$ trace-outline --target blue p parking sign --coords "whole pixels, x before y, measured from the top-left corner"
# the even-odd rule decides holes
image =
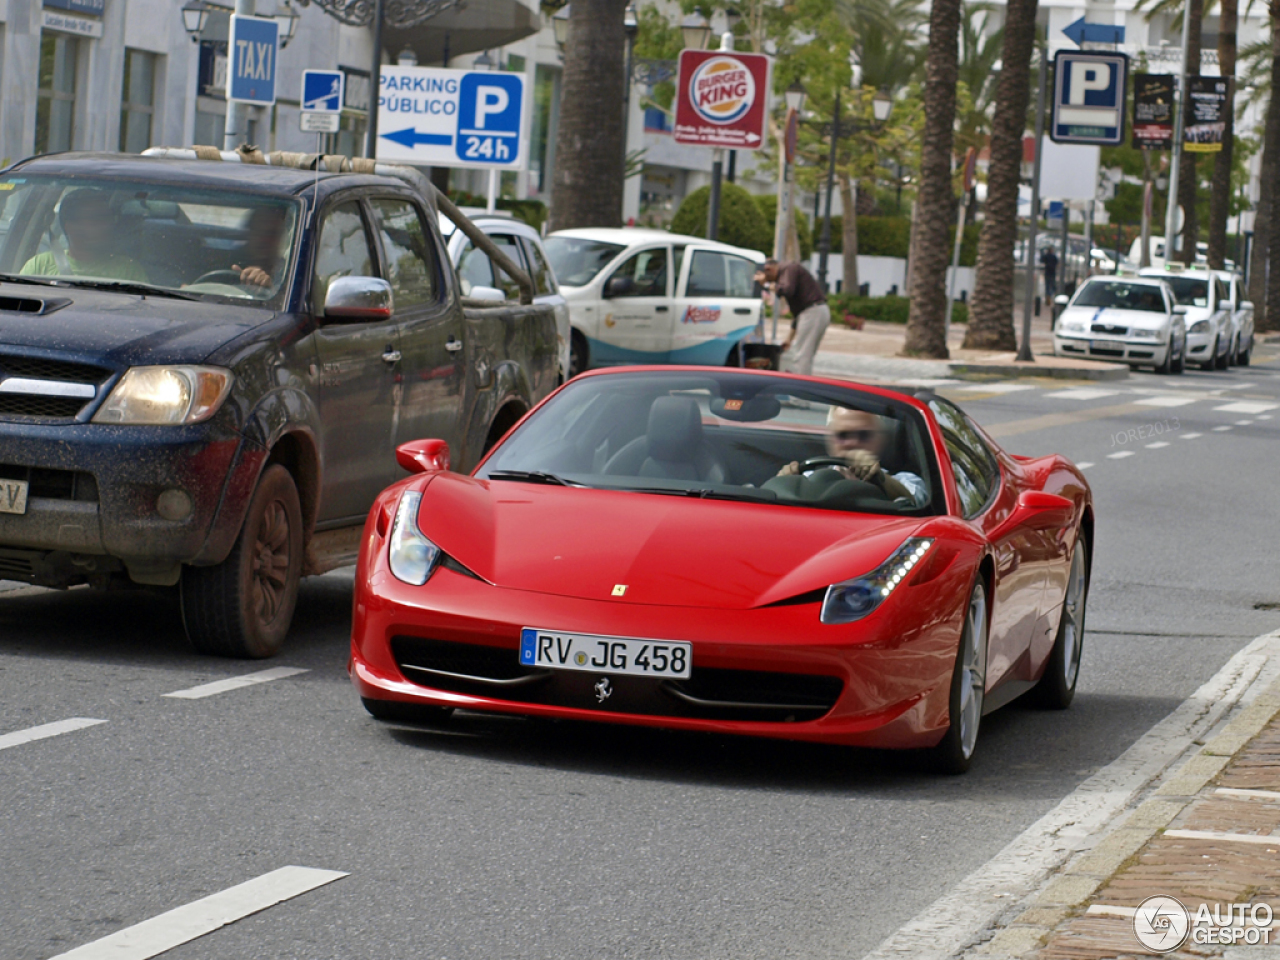
[[[473,163],[498,164],[515,164],[519,154],[519,142],[523,111],[523,83],[519,75],[496,73],[469,73],[462,77],[459,88],[458,111],[458,135],[454,145],[459,159]]]
[[[1050,135],[1055,142],[1066,144],[1121,145],[1124,141],[1125,106],[1129,57],[1121,53],[1061,50],[1055,57],[1055,73],[1053,111]]]

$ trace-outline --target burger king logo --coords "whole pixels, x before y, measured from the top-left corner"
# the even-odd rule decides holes
[[[693,73],[689,89],[691,102],[698,115],[707,122],[719,125],[726,125],[738,120],[749,111],[755,100],[755,83],[750,70],[739,60],[731,56],[721,55],[704,61]]]

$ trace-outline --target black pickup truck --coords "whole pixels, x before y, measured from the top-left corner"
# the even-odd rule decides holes
[[[119,582],[180,587],[184,628],[198,651],[259,658],[279,651],[292,618],[300,578],[353,560],[367,510],[378,492],[401,475],[394,448],[425,436],[447,440],[455,466],[466,469],[557,382],[556,322],[550,307],[465,303],[437,228],[436,203],[451,209],[414,170],[378,165],[374,172],[323,172],[258,162],[101,154],[63,154],[26,160],[0,172],[0,578],[54,587]]]

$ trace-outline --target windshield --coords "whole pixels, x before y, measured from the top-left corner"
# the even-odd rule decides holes
[[[1208,280],[1201,278],[1178,276],[1165,276],[1161,278],[1172,288],[1177,303],[1188,306],[1201,307],[1208,307]]]
[[[480,478],[633,491],[653,495],[691,496],[853,512],[922,516],[944,512],[945,506],[923,416],[907,403],[864,391],[726,371],[722,373],[664,373],[609,374],[572,381],[500,446],[477,473]]]
[[[545,242],[545,249],[555,275],[562,286],[583,286],[590,283],[595,276],[624,249],[623,245],[563,236],[551,236]]]
[[[1097,307],[1165,313],[1166,306],[1161,290],[1154,285],[1129,283],[1118,281],[1101,281],[1093,280],[1084,285],[1078,293],[1072,305],[1082,307]]]
[[[162,293],[205,299],[253,301],[277,307],[285,297],[299,209],[294,201],[133,181],[14,175],[0,178],[0,273],[63,283],[144,285]]]

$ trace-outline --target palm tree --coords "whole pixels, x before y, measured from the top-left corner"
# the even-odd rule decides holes
[[[958,73],[958,34],[963,0],[933,0],[930,14],[925,93],[925,119],[921,142],[920,181],[916,207],[910,288],[911,303],[904,347],[905,354],[943,359],[949,356],[945,337],[946,275],[951,243],[951,223],[954,211],[951,170]]]
[[[1222,150],[1215,156],[1212,178],[1208,243],[1208,262],[1215,269],[1223,269],[1226,251],[1227,221],[1230,213],[1231,181],[1234,147],[1234,101],[1237,52],[1238,0],[1221,0],[1220,25],[1218,44],[1219,72],[1229,82],[1224,114],[1225,128],[1223,136]]]
[[[570,9],[569,34],[565,49],[560,114],[551,210],[551,229],[619,225],[622,216],[624,151],[623,136],[623,98],[625,86],[625,47],[624,12],[627,0],[574,0]]]
[[[1198,240],[1197,189],[1198,184],[1196,154],[1184,148],[1182,152],[1177,189],[1177,201],[1183,210],[1182,244],[1181,259],[1188,266],[1194,265]],[[1185,0],[1188,4],[1189,38],[1186,63],[1183,70],[1185,75],[1198,74],[1201,57],[1201,37],[1204,8],[1204,0]],[[1182,91],[1184,126],[1189,112],[1189,91]],[[1166,238],[1166,259],[1172,261],[1173,239]]]
[[[992,124],[991,150],[988,171],[986,218],[981,229],[974,294],[964,344],[966,348],[1013,350],[1017,345],[1013,323],[1014,249],[1017,238],[1017,206],[1022,157],[1022,135],[1025,130],[1030,92],[1030,61],[1036,34],[1037,0],[1008,0],[1003,47],[1003,65],[998,84],[995,115]]]
[[[1280,169],[1280,96],[1275,96],[1275,91],[1280,90],[1280,0],[1270,0],[1269,7],[1271,30],[1271,95],[1266,115],[1262,194],[1267,199],[1268,209],[1263,219],[1256,219],[1255,223],[1263,224],[1260,232],[1266,233],[1266,267],[1255,274],[1260,279],[1265,276],[1265,299],[1261,329],[1276,329],[1280,324],[1280,224],[1274,214],[1277,207],[1277,198],[1272,195]]]

